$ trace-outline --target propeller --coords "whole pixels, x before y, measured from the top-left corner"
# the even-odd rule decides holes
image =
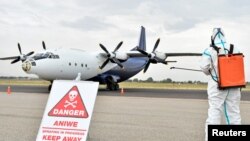
[[[32,51],[26,54],[23,54],[21,48],[20,44],[18,42],[18,48],[20,55],[18,56],[14,56],[10,57],[0,58],[0,60],[14,60],[10,62],[12,63],[10,64],[13,64],[19,61],[23,61],[22,62],[26,60],[28,56],[32,55],[33,53],[34,55],[34,51]]]
[[[144,73],[145,73],[149,67],[150,63],[154,63],[155,64],[160,63],[167,64],[168,62],[158,57],[157,57],[155,52],[159,44],[160,40],[160,39],[159,37],[155,43],[154,47],[151,53],[145,52],[147,51],[142,50],[139,48],[136,49],[142,54],[146,55],[149,59],[146,65],[145,64]]]
[[[176,61],[165,61],[165,60],[158,57],[157,56],[155,52],[159,44],[160,40],[160,39],[159,37],[155,43],[154,47],[151,53],[145,52],[147,51],[141,50],[141,49],[137,47],[137,51],[138,51],[142,54],[146,55],[149,59],[146,65],[145,64],[144,72],[143,70],[144,74],[148,69],[150,65],[150,63],[157,64],[157,63],[161,63],[166,65],[170,62],[178,62]]]
[[[106,54],[107,58],[104,62],[99,68],[102,69],[106,66],[109,61],[113,63],[115,63],[122,68],[124,68],[120,61],[116,58],[116,52],[121,46],[123,42],[121,41],[116,47],[113,52],[110,53],[106,48],[104,45],[100,44],[99,44],[102,49],[103,49]]]

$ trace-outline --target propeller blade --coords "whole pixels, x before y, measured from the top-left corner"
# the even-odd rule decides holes
[[[17,58],[10,63],[13,64],[19,61],[20,61],[20,57]]]
[[[111,59],[123,69],[124,68],[120,61],[118,59],[114,58]]]
[[[102,49],[108,54],[110,54],[106,48],[101,44],[99,44]]]
[[[0,60],[9,60],[16,59],[20,56],[14,56],[12,57],[8,57],[0,58]]]
[[[156,42],[152,52],[155,52],[156,48],[157,48],[160,41],[160,38],[158,38]]]
[[[22,54],[21,47],[19,43],[18,42],[18,47],[20,54]]]
[[[43,49],[46,50],[45,42],[43,41],[42,40]]]
[[[150,61],[148,61],[145,67],[143,72],[145,73],[149,67],[150,63]]]
[[[30,52],[24,56],[29,56],[35,53],[34,52],[33,50],[32,52]]]
[[[138,51],[144,55],[148,56],[149,54],[143,50],[142,50],[137,47],[137,51]]]
[[[98,67],[101,69],[102,69],[106,66],[109,61],[109,59],[105,59],[107,60],[100,66]]]
[[[123,41],[121,41],[117,46],[114,51],[115,52],[120,48],[123,43]]]

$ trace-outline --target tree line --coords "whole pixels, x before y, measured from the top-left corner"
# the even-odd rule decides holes
[[[144,80],[136,78],[127,80],[126,82],[143,82],[158,83],[183,83],[198,84],[205,84],[208,82],[196,81],[189,80],[187,81],[174,81],[170,78],[168,78],[161,80],[157,81],[152,78],[153,77],[149,77],[145,80]],[[8,80],[12,79],[15,80],[13,79],[18,80],[42,80],[38,78],[25,77],[21,77],[7,76],[0,76],[0,79],[3,80]],[[248,86],[250,83],[250,82],[247,82]]]
[[[194,81],[190,80],[186,81],[174,81],[170,78],[168,78],[161,80],[157,81],[152,78],[153,77],[149,77],[145,80],[144,80],[136,78],[127,80],[127,82],[140,82],[144,83],[142,82],[158,83],[182,83],[197,84],[207,84],[207,82],[197,81],[196,80]],[[246,82],[248,86],[250,83],[250,82]]]
[[[189,80],[187,81],[174,81],[170,78],[162,79],[164,80],[159,80],[157,81],[152,78],[153,77],[149,77],[145,80],[143,80],[136,78],[127,80],[127,82],[143,82],[158,83],[187,83],[194,84],[192,83],[197,84],[205,84],[208,82],[196,81]]]

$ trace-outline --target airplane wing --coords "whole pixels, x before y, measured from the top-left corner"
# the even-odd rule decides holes
[[[120,61],[124,61],[128,59],[128,58],[135,57],[148,57],[149,59],[145,67],[144,72],[146,72],[147,68],[148,68],[150,63],[155,63],[153,64],[160,63],[167,64],[171,62],[175,62],[177,61],[173,61],[165,60],[169,57],[187,56],[202,56],[202,54],[200,53],[170,53],[156,52],[148,53],[144,51],[140,50],[136,51],[122,52],[114,52],[106,54],[107,53],[100,53],[101,56],[105,58],[107,58],[100,67],[100,69],[104,68],[109,61],[110,61],[117,64],[118,65],[122,68],[124,67]]]
[[[202,53],[165,53],[165,55],[169,57],[180,56],[202,56]]]
[[[131,57],[149,57],[150,55],[153,56],[162,58],[164,61],[167,57],[171,57],[186,56],[202,56],[202,53],[165,53],[157,52],[154,54],[143,54],[137,51],[130,51],[128,52],[116,52],[116,58],[120,60],[125,60]],[[105,53],[99,53],[102,57],[107,58],[107,54]]]
[[[186,56],[202,56],[202,54],[200,53],[169,53],[157,52],[153,51],[152,53],[148,53],[142,50],[137,50],[140,52],[129,52],[126,54],[130,57],[148,57],[149,60],[148,61],[146,64],[143,72],[145,73],[149,67],[150,63],[157,64],[157,63],[161,63],[167,65],[169,63],[178,62],[176,61],[170,61],[166,59],[169,57]]]
[[[100,69],[104,68],[108,63],[109,62],[115,63],[121,67],[122,69],[123,67],[121,61],[126,61],[128,58],[133,57],[148,57],[149,59],[149,60],[146,65],[144,71],[146,71],[150,63],[155,63],[153,64],[160,63],[167,64],[170,62],[177,62],[175,61],[166,61],[167,57],[182,56],[200,56],[203,54],[199,53],[165,53],[156,51],[157,48],[160,41],[160,39],[157,39],[157,40],[152,51],[152,52],[149,53],[144,50],[143,50],[138,47],[134,48],[135,49],[127,52],[119,52],[118,50],[121,46],[123,42],[120,42],[114,50],[114,51],[111,52],[106,49],[106,47],[101,44],[99,44],[102,49],[105,53],[100,53],[100,55],[106,59],[100,67]]]
[[[202,56],[202,53],[166,53],[156,52],[156,57],[157,55],[158,54],[162,54],[160,55],[165,54],[165,58],[166,56],[165,60],[167,57],[171,57],[186,56]],[[148,55],[147,54],[143,54],[137,51],[129,51],[131,52],[127,52],[127,55],[130,57],[147,57]]]

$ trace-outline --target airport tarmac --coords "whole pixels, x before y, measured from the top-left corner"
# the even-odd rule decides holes
[[[115,92],[111,92],[101,89],[98,93],[89,132],[89,137],[88,141],[143,141],[169,141],[200,141],[204,139],[204,124],[207,114],[207,110],[208,106],[206,98],[206,91],[202,90],[174,90],[132,89],[124,90],[124,95],[120,95],[119,91]],[[0,141],[34,141],[36,137],[41,121],[48,97],[48,92],[27,92],[28,90],[21,92],[20,89],[16,89],[17,92],[13,92],[9,95],[3,90],[1,85],[0,90]],[[244,92],[245,98],[241,102],[242,124],[250,124],[250,108],[249,92]]]
[[[196,90],[188,89],[184,91],[185,90],[179,89],[145,89],[131,88],[127,88],[129,89],[124,89],[124,92],[127,93],[123,96],[141,97],[145,97],[164,98],[174,98],[193,99],[207,99],[207,97],[206,90]],[[49,93],[48,88],[47,86],[21,86],[17,85],[16,87],[15,85],[10,87],[12,92],[37,93],[42,93],[47,94]],[[100,87],[98,95],[107,96],[119,96],[119,91],[111,92],[105,89],[101,89]],[[250,101],[250,91],[242,91],[242,95],[241,99],[244,101]],[[8,85],[0,85],[0,92],[6,92]]]

